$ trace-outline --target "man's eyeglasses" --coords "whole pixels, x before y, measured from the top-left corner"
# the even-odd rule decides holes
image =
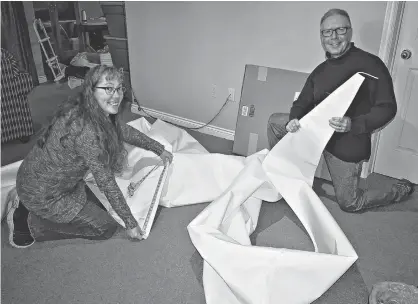
[[[105,90],[105,91],[108,95],[112,95],[114,94],[116,90],[120,93],[124,93],[126,90],[126,88],[122,86],[121,86],[117,88],[111,87],[96,87],[97,89],[101,89]]]
[[[328,37],[332,36],[335,31],[337,35],[345,35],[350,28],[351,30],[351,27],[338,27],[340,28],[331,29],[321,30],[321,33],[323,37]]]

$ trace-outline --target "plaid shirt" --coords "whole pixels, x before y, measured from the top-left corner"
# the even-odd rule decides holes
[[[71,139],[64,148],[59,139],[64,135],[67,118],[63,117],[57,120],[51,130],[43,149],[35,145],[20,166],[17,176],[17,191],[20,199],[30,211],[37,215],[55,222],[68,223],[79,213],[86,203],[86,195],[84,178],[88,171],[91,171],[99,188],[106,196],[110,204],[129,229],[136,227],[137,223],[131,212],[121,191],[116,183],[114,173],[98,159],[101,152],[96,134],[93,127],[87,124],[83,129],[75,123],[71,127],[82,133]],[[123,123],[121,127],[124,141],[132,145],[152,151],[159,156],[164,150],[164,146],[135,129]]]

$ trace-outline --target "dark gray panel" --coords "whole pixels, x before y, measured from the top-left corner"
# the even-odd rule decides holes
[[[260,67],[255,65],[246,65],[240,102],[234,141],[233,152],[237,154],[247,156],[248,153],[250,134],[258,134],[257,152],[268,147],[266,128],[268,119],[271,114],[278,112],[289,113],[296,92],[300,92],[309,74],[305,73],[275,68]],[[242,110],[244,106],[248,107],[248,116],[242,116]],[[251,118],[251,111],[253,114]]]

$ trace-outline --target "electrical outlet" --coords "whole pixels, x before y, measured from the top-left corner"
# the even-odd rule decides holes
[[[244,116],[248,116],[249,109],[248,106],[243,106],[241,111],[241,115]]]
[[[249,115],[248,113],[249,117],[254,117],[255,111],[255,106],[253,105],[251,105],[249,109]]]
[[[217,88],[216,84],[212,84],[211,94],[212,98],[216,98],[217,96]]]
[[[228,88],[228,101],[230,101],[234,102],[235,100],[235,89],[233,88]]]

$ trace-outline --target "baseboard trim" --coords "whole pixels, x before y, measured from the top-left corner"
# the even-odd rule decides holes
[[[203,123],[181,117],[163,112],[148,108],[142,107],[146,112],[139,110],[138,105],[132,102],[131,108],[131,112],[137,114],[147,116],[151,115],[156,118],[185,127],[193,128],[200,127],[206,125]],[[202,128],[194,131],[222,138],[233,141],[235,133],[234,131],[211,125]]]

